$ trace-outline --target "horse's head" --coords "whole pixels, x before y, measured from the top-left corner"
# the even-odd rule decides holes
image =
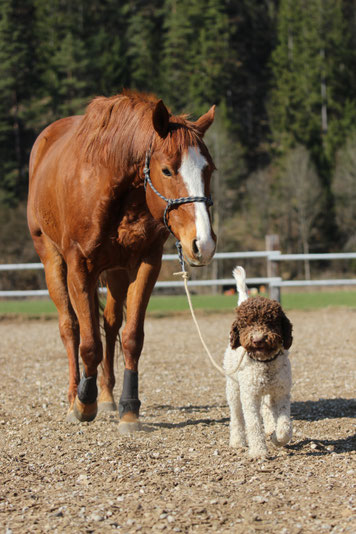
[[[208,208],[211,204],[210,193],[210,181],[212,173],[215,167],[208,150],[203,140],[204,133],[214,121],[215,105],[195,122],[190,122],[184,117],[171,117],[163,102],[159,101],[154,108],[152,119],[155,133],[149,165],[149,178],[151,182],[151,187],[146,186],[146,195],[148,207],[154,217],[164,221],[166,225],[181,243],[185,257],[192,266],[201,266],[207,264],[213,257],[216,246],[216,238],[211,225],[211,220]]]

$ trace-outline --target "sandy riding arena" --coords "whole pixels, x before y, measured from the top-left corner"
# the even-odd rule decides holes
[[[287,313],[294,325],[294,342],[291,352],[293,378],[292,401],[294,436],[289,446],[281,450],[271,449],[272,458],[265,460],[250,460],[246,452],[237,452],[229,448],[228,408],[226,403],[224,379],[207,362],[189,315],[147,319],[145,345],[140,364],[140,390],[142,420],[145,431],[128,437],[118,434],[118,415],[100,414],[93,423],[72,424],[65,422],[67,407],[67,361],[55,321],[0,321],[0,463],[0,533],[133,533],[137,532],[228,533],[324,534],[356,533],[356,311],[344,309],[316,311]],[[232,314],[199,315],[199,322],[209,347],[221,363],[232,318]],[[118,383],[121,388],[123,366],[120,355],[117,364]]]

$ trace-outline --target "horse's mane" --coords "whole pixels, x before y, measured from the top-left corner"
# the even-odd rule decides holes
[[[171,152],[180,150],[189,145],[197,145],[200,138],[199,133],[195,127],[193,122],[189,121],[186,115],[176,116],[170,115],[169,124],[169,132],[165,139],[160,138],[153,128],[152,115],[158,100],[155,96],[126,90],[121,94],[110,97],[97,97],[91,101],[79,125],[77,132],[81,155],[92,164],[100,164],[115,169],[123,169],[130,165],[138,164],[144,160],[146,153],[152,143],[152,150],[159,148]]]

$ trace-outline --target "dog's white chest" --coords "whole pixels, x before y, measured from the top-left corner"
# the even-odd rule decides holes
[[[263,394],[268,393],[271,389],[275,388],[280,380],[279,374],[276,370],[276,362],[267,363],[254,361],[248,358],[245,365],[241,370],[239,378],[239,381],[250,385],[253,389],[258,390]]]

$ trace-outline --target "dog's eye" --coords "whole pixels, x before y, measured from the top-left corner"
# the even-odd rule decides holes
[[[168,177],[171,177],[172,175],[171,171],[167,168],[163,168],[162,171],[163,174]]]

